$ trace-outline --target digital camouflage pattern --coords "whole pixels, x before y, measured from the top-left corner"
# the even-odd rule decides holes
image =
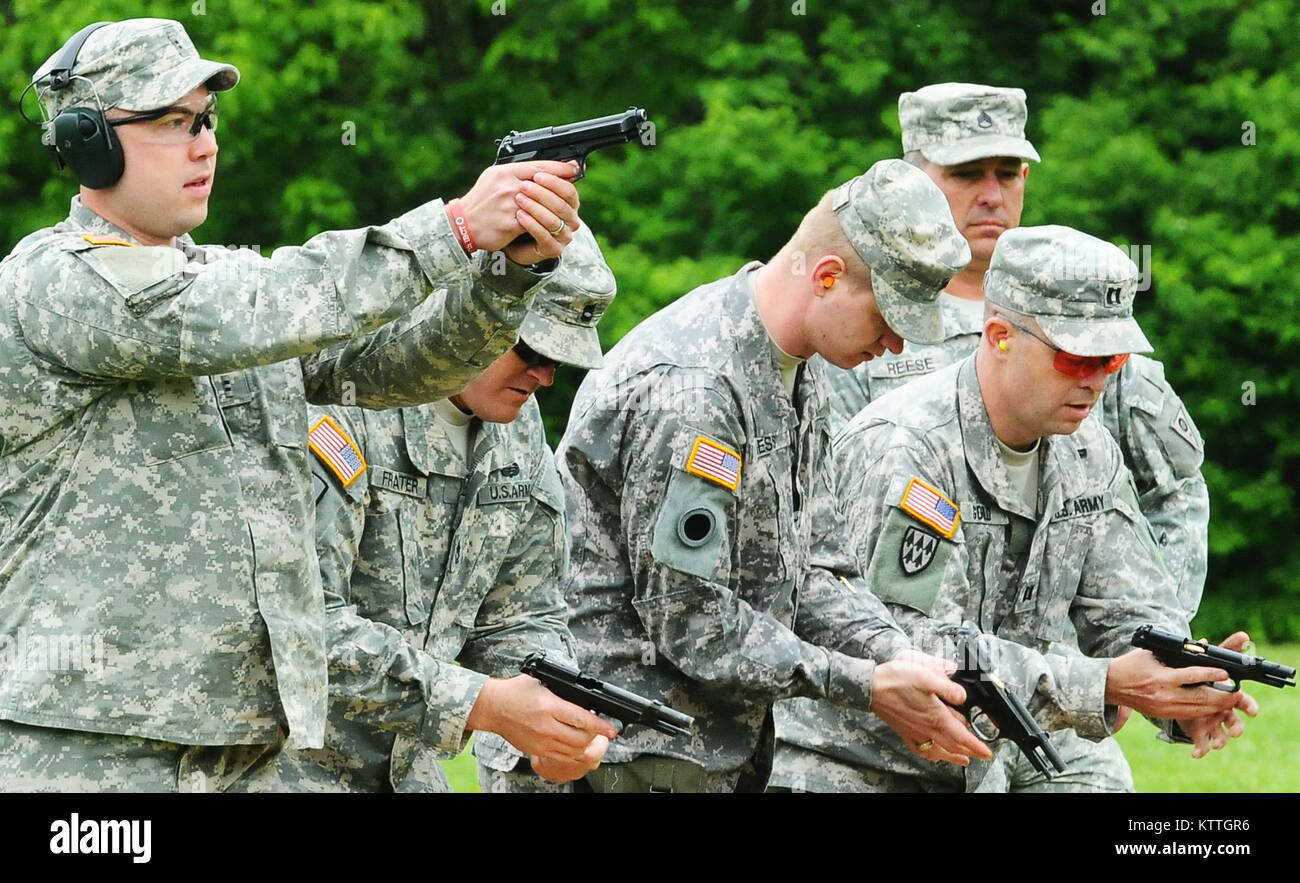
[[[1149,352],[1152,348],[1131,313],[1139,273],[1133,261],[1118,247],[1072,228],[1051,225],[1038,227],[1020,227],[1005,231],[999,238],[983,281],[986,301],[1035,318],[1047,339],[1058,348],[1080,356],[1106,356],[1120,353]]]
[[[1180,607],[1188,621],[1195,617],[1204,588],[1208,559],[1209,494],[1201,470],[1205,444],[1185,406],[1165,378],[1160,362],[1135,353],[1114,377],[1110,378],[1096,412],[1120,446],[1125,465],[1133,475],[1142,512],[1159,543],[1164,563],[1177,584]],[[838,433],[865,405],[910,382],[963,359],[977,348],[983,329],[943,300],[946,340],[938,346],[907,344],[901,354],[886,353],[849,371],[824,363],[828,383],[832,434]]]
[[[1201,471],[1205,444],[1185,406],[1165,378],[1162,363],[1135,353],[1117,374],[1110,379],[1097,410],[1107,429],[1120,445],[1126,465],[1133,474],[1141,508],[1158,542],[1166,568],[1174,579],[1183,616],[1190,621],[1197,612],[1205,584],[1208,559],[1209,492]]]
[[[907,397],[885,396],[863,410],[836,440],[836,476],[868,580],[922,649],[942,656],[955,628],[968,624],[983,633],[979,647],[984,664],[1021,695],[1049,729],[1073,728],[1082,736],[1098,740],[1108,733],[1112,710],[1103,706],[1107,658],[1124,652],[1136,627],[1161,618],[1186,632],[1175,594],[1118,447],[1097,420],[1086,420],[1074,434],[1041,439],[1037,512],[1026,508],[1000,455],[979,388],[973,357],[909,385]],[[1000,237],[987,280],[989,299],[1026,313],[1079,341],[1085,353],[1140,333],[1131,319],[1133,265],[1111,272],[1114,247],[1065,228],[1019,228]],[[871,745],[849,744],[855,722],[839,711],[794,703],[779,720],[778,781],[817,773],[810,751],[888,775],[955,782],[959,773],[917,762],[877,721]],[[952,537],[903,504],[915,479],[924,482],[955,503],[960,515]],[[1094,753],[1081,746],[1080,768],[1096,763],[1105,773],[1107,748]],[[976,790],[990,769],[978,763],[965,773],[966,788]],[[820,773],[842,788],[848,774]],[[841,726],[839,737],[827,737],[829,723]],[[1000,756],[1008,780],[1005,764],[1016,753],[1008,748]],[[863,777],[857,787],[879,784]]]
[[[982,323],[972,320],[969,314],[953,304],[953,297],[939,298],[945,338],[941,343],[930,345],[907,342],[899,355],[889,352],[862,363],[850,370],[827,363],[818,356],[815,360],[823,362],[829,390],[831,435],[838,434],[856,414],[870,402],[920,377],[962,360],[977,348],[983,329]]]
[[[580,666],[587,672],[697,717],[691,737],[673,737],[634,725],[612,743],[603,768],[647,754],[692,761],[712,773],[732,775],[754,759],[771,701],[802,694],[861,709],[869,708],[875,663],[909,646],[858,574],[830,485],[824,382],[815,364],[803,367],[792,398],[786,393],[771,342],[750,293],[755,262],[728,278],[698,288],[635,327],[606,357],[605,369],[586,375],[557,454],[566,492],[572,569],[567,595]],[[732,451],[737,464],[720,457],[712,479],[686,470],[703,443],[707,452]]]
[[[329,728],[325,749],[282,753],[277,764],[281,787],[312,790],[402,791],[447,790],[438,760],[462,751],[469,736],[464,725],[487,677],[514,677],[526,655],[539,649],[568,660],[572,655],[560,583],[566,560],[562,491],[534,399],[512,424],[481,423],[468,465],[445,433],[431,405],[383,411],[336,407],[311,410],[313,423],[328,414],[361,449],[368,467],[347,489],[319,458],[312,458],[317,485],[316,535],[326,600],[330,688]]]
[[[170,106],[201,85],[214,92],[232,89],[239,81],[239,71],[232,65],[201,59],[182,24],[172,20],[141,18],[110,23],[90,33],[78,54],[73,72],[77,78],[69,86],[56,92],[48,90],[43,82],[62,52],[62,47],[41,66],[33,77],[43,107],[49,119],[69,107],[82,106],[147,111]]]
[[[532,349],[561,363],[589,369],[600,368],[604,360],[596,326],[616,294],[616,281],[589,227],[585,224],[573,233],[573,238],[565,250],[562,263],[534,301],[520,327],[519,335]]]
[[[872,285],[880,311],[890,327],[906,339],[923,343],[936,343],[943,339],[942,319],[936,299],[948,281],[968,264],[971,255],[968,243],[957,230],[944,195],[925,173],[903,161],[894,159],[877,162],[866,173],[839,186],[832,194],[832,205],[844,235],[870,269]]]
[[[47,665],[15,664],[0,671],[0,718],[28,724],[203,745],[275,742],[287,728],[291,745],[320,745],[324,735],[326,689],[324,617],[314,550],[305,393],[350,397],[359,403],[426,401],[454,393],[512,343],[536,278],[522,269],[497,278],[465,258],[439,201],[428,203],[383,226],[320,234],[301,247],[278,249],[269,259],[247,250],[195,245],[187,235],[170,247],[143,247],[74,200],[68,220],[24,238],[0,266],[0,584],[0,634],[17,643],[99,640],[105,649],[102,670],[90,673]],[[342,341],[328,358],[300,358]],[[415,308],[413,316],[348,341]]]
[[[977,645],[981,660],[1020,697],[1046,729],[1070,728],[1092,741],[1108,736],[1115,710],[1103,704],[1108,658],[1126,652],[1136,627],[1149,623],[1186,635],[1187,626],[1114,441],[1096,419],[1088,419],[1070,436],[1047,436],[1040,441],[1039,513],[1027,511],[1001,458],[977,382],[973,357],[909,385],[907,396],[885,396],[860,413],[838,439],[835,453],[838,487],[868,583],[923,651],[954,658],[953,631],[966,623],[982,632]],[[839,709],[799,702],[781,728],[786,750],[812,750],[859,767],[934,781],[961,775],[914,756],[878,718],[846,715]],[[912,478],[920,478],[956,503],[962,515],[955,536],[947,540],[898,506]],[[1050,651],[1064,640],[1071,626],[1084,655]],[[906,559],[919,541],[930,550],[921,567]],[[987,764],[977,762],[968,770],[968,787],[987,773]]]
[[[1007,156],[1037,161],[1041,158],[1025,136],[1025,125],[1027,120],[1026,93],[1020,88],[1003,88],[967,83],[944,83],[926,86],[914,92],[901,93],[898,104],[904,152],[919,151],[927,160],[938,165],[950,166],[988,157]]]
[[[204,793],[240,790],[245,782],[261,777],[284,742],[216,746],[186,745],[138,737],[29,726],[0,720],[0,790],[9,792],[83,793],[150,792]]]
[[[356,443],[368,468],[348,484],[318,456],[311,462],[317,486],[316,534],[326,599],[330,676],[329,728],[324,749],[282,755],[276,766],[276,786],[324,790],[445,791],[449,788],[437,760],[465,747],[465,723],[487,677],[513,677],[529,652],[546,651],[554,658],[573,659],[561,586],[567,567],[562,491],[535,400],[530,398],[512,424],[471,422],[475,438],[467,464],[432,405],[381,411],[347,408],[311,409],[311,425],[328,416]],[[588,361],[600,353],[594,325],[615,294],[615,282],[593,236],[584,226],[566,250],[562,266],[539,288],[521,328],[529,344],[544,354],[570,354]],[[557,790],[519,763],[523,755],[495,734],[478,733],[475,742],[496,790]]]

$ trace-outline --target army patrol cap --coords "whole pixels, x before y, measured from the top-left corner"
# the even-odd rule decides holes
[[[1118,247],[1064,225],[1013,228],[1000,235],[984,278],[985,300],[1035,318],[1047,338],[1059,349],[1080,356],[1103,356],[1153,350],[1131,312],[1139,274],[1135,263]]]
[[[97,107],[96,94],[105,109],[113,107],[142,112],[172,106],[202,84],[213,92],[228,91],[239,82],[240,72],[232,65],[201,59],[181,23],[172,20],[141,18],[111,23],[92,32],[81,47],[72,71],[74,78],[68,87],[60,91],[40,90],[41,103],[51,119],[64,109],[75,106]],[[63,50],[61,46],[41,67],[33,77],[34,84],[45,78]]]
[[[603,356],[596,326],[616,293],[616,281],[589,227],[585,224],[574,232],[573,239],[564,250],[559,268],[537,293],[520,328],[519,337],[536,352],[562,363],[590,369],[602,367]]]
[[[1025,92],[1018,88],[1003,88],[967,83],[944,83],[927,86],[914,92],[903,93],[899,98],[899,115],[904,153],[918,149],[926,159],[938,165],[949,166],[983,158],[1005,156],[1040,161],[1039,155],[1025,136],[1027,114]]]
[[[878,161],[866,173],[839,186],[832,195],[832,205],[845,235],[869,268],[879,310],[891,329],[907,340],[924,344],[937,343],[943,340],[943,325],[938,296],[953,276],[967,265],[971,257],[967,241],[957,230],[946,198],[926,173],[899,159]]]

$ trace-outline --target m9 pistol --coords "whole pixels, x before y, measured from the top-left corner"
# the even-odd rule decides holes
[[[576,181],[584,177],[587,155],[596,149],[628,143],[639,138],[643,125],[648,123],[646,112],[643,108],[630,107],[627,111],[593,119],[556,126],[550,126],[522,132],[512,131],[497,142],[497,154],[494,164],[501,164],[536,160],[577,161],[579,169]]]
[[[1208,686],[1223,692],[1238,692],[1241,680],[1251,680],[1279,688],[1296,686],[1296,669],[1252,655],[1245,654],[1215,645],[1178,636],[1148,624],[1138,628],[1130,641],[1133,646],[1149,650],[1166,666],[1176,668],[1203,666],[1221,668],[1227,672],[1231,687],[1207,682]]]
[[[977,666],[961,668],[950,677],[966,691],[966,702],[958,708],[967,718],[977,736],[987,742],[1000,738],[1012,739],[1035,769],[1050,779],[1053,775],[1048,763],[1058,772],[1065,772],[1065,764],[1046,733],[1035,721],[1019,698],[992,675]]]
[[[567,701],[619,721],[624,727],[630,724],[640,724],[669,735],[689,736],[695,718],[672,709],[657,700],[651,700],[584,674],[576,668],[565,663],[548,659],[544,652],[535,652],[526,657],[520,671],[537,679],[554,694]]]

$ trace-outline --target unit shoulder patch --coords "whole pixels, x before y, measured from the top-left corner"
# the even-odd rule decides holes
[[[1184,404],[1180,406],[1170,423],[1171,428],[1175,432],[1193,448],[1198,451],[1203,451],[1203,446]]]
[[[330,416],[323,416],[310,430],[308,434],[309,447],[329,470],[335,474],[345,488],[349,487],[367,468],[364,458],[359,448],[349,436]]]
[[[950,539],[955,535],[960,518],[960,512],[956,504],[940,491],[917,477],[913,477],[909,482],[898,505],[904,511],[923,523],[937,530],[943,537]]]
[[[715,441],[703,436],[698,436],[693,444],[685,465],[685,471],[733,491],[739,487],[742,459],[739,453]]]
[[[930,532],[910,525],[905,531],[900,545],[899,560],[903,573],[908,576],[913,576],[925,570],[934,559],[939,545],[939,538]]]

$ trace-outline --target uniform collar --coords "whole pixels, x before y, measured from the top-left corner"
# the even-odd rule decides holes
[[[433,407],[429,404],[402,408],[405,442],[410,463],[421,473],[463,478],[468,474],[468,465],[442,429]],[[475,462],[475,472],[484,473],[505,464],[514,454],[510,424],[490,423],[475,419],[471,423],[473,434],[472,458]],[[522,413],[516,422],[526,418]]]
[[[982,334],[983,328],[982,320],[977,320],[952,302],[955,296],[949,295],[945,297],[939,297],[939,303],[943,321],[945,340],[972,334]]]
[[[79,195],[72,198],[67,223],[79,231],[92,237],[119,240],[138,245],[140,244],[135,237],[85,206]],[[196,247],[189,233],[176,238],[177,247],[188,252]]]
[[[754,261],[745,265],[732,278],[723,293],[719,324],[721,340],[730,342],[733,355],[732,381],[743,385],[746,399],[753,409],[748,416],[755,438],[795,429],[799,422],[789,395],[785,391],[779,366],[771,338],[758,312],[755,300],[750,291],[750,274],[762,268],[762,262]],[[793,395],[815,408],[825,393],[816,387],[810,359],[801,372]]]

